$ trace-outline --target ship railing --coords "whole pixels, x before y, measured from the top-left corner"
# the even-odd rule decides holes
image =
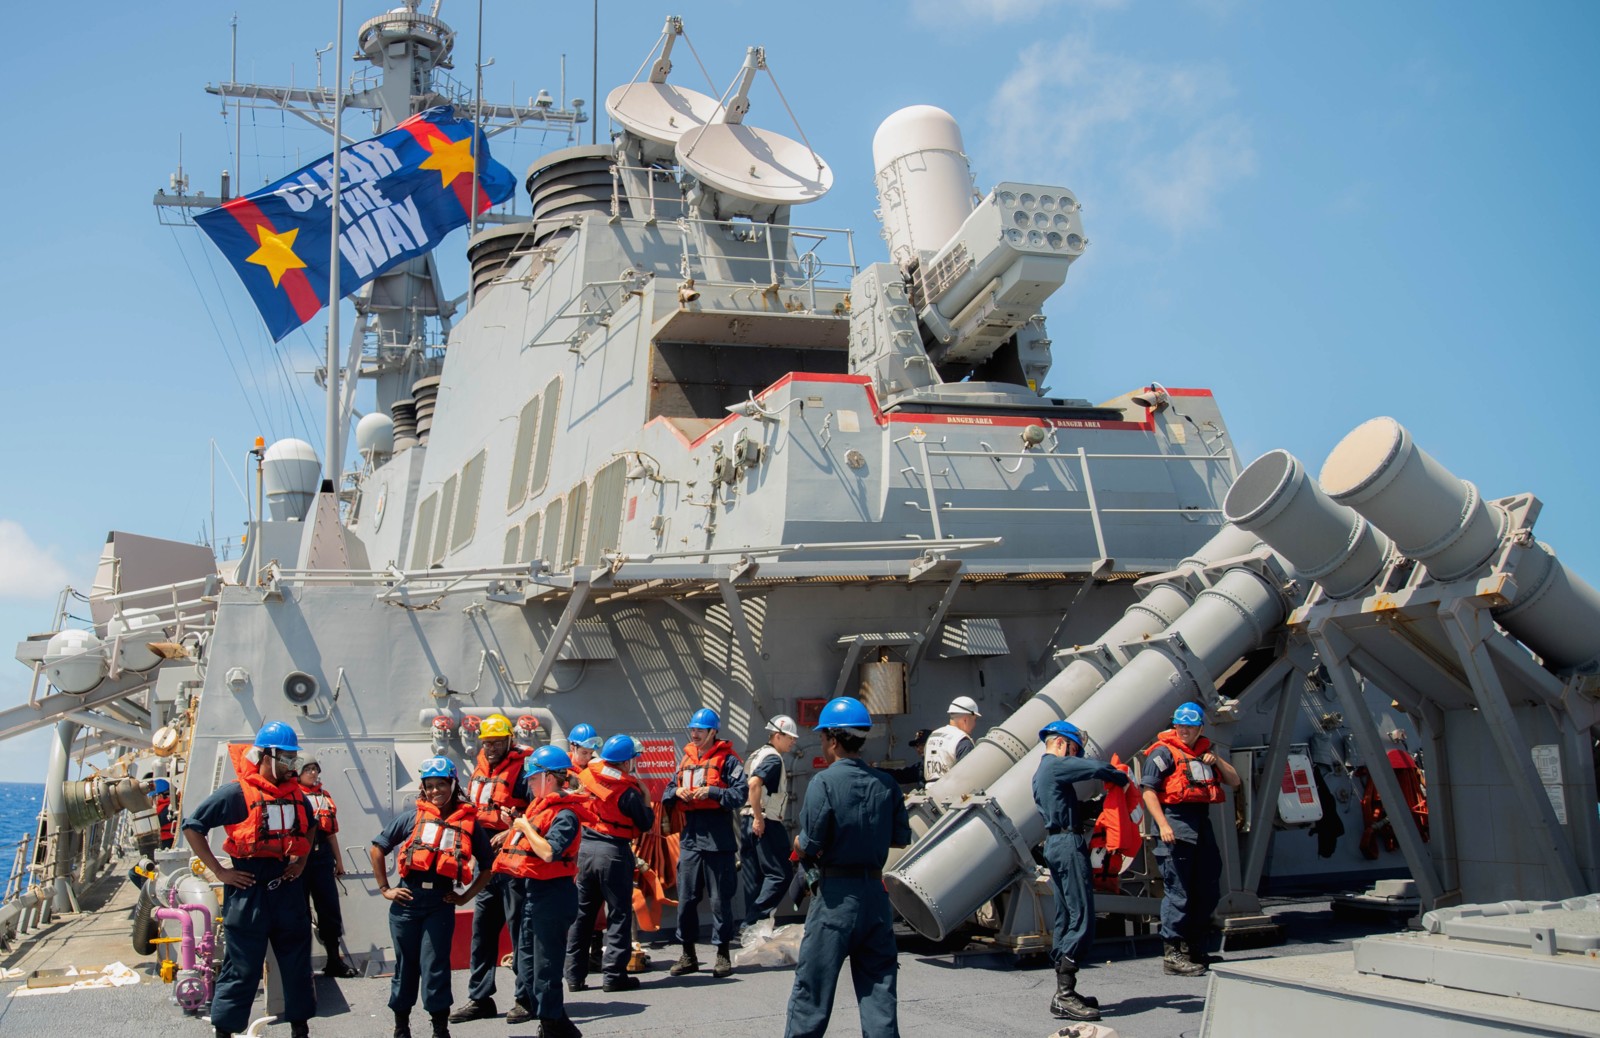
[[[30,856],[35,834],[26,832],[17,842],[4,892],[0,897],[0,904],[9,901],[25,892],[29,884],[30,875]]]
[[[1014,453],[1001,453],[981,441],[979,450],[946,449],[947,437],[936,441],[914,434],[896,438],[893,443],[915,443],[927,502],[905,501],[906,506],[929,515],[934,538],[943,538],[943,517],[954,514],[1076,514],[1089,516],[1098,555],[1102,558],[1114,557],[1108,551],[1104,517],[1123,515],[1177,515],[1192,523],[1209,516],[1221,517],[1222,509],[1184,506],[1160,508],[1122,508],[1101,506],[1095,488],[1090,462],[1151,462],[1169,465],[1226,465],[1231,476],[1237,469],[1232,451],[1197,454],[1091,453],[1082,447],[1069,451],[1023,449]],[[988,458],[1010,475],[1019,472],[1026,461],[1033,463],[1063,461],[1076,466],[1085,500],[1084,506],[1028,506],[960,505],[939,498],[939,489],[933,484],[936,476],[949,476],[949,468],[934,472],[933,459]],[[900,471],[911,479],[919,477],[917,471],[909,465]]]
[[[769,292],[789,287],[807,290],[810,310],[817,310],[816,292],[818,288],[846,289],[858,270],[852,233],[849,229],[779,225],[743,220],[712,221],[684,216],[677,221],[686,232],[680,236],[680,275],[704,286],[733,286],[736,291]],[[761,245],[765,254],[742,255],[720,252],[711,256],[691,247],[697,234],[706,239],[714,235],[737,245]],[[841,242],[845,257],[836,257]]]

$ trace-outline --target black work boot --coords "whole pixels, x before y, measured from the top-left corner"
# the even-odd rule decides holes
[[[322,971],[323,975],[331,978],[342,979],[354,978],[360,975],[358,970],[343,959],[337,944],[326,946],[327,954],[327,960]]]
[[[540,1020],[539,1038],[581,1038],[581,1032],[571,1020],[572,1019],[565,1017],[558,1019]]]
[[[1186,957],[1192,962],[1204,967],[1208,967],[1214,962],[1219,961],[1216,957],[1209,954],[1205,949],[1206,941],[1202,940],[1183,940],[1181,945]]]
[[[733,974],[733,967],[730,954],[730,944],[725,943],[717,946],[717,953],[713,969],[713,977],[724,978]]]
[[[682,953],[677,961],[669,970],[670,976],[679,976],[699,971],[700,966],[695,950],[695,946],[691,943],[684,943]]]
[[[450,1038],[448,1011],[430,1013],[432,1032],[431,1038]]]
[[[1203,964],[1192,961],[1187,955],[1181,942],[1170,940],[1164,942],[1163,974],[1181,976],[1197,976],[1207,972],[1207,967]]]
[[[509,1025],[513,1025],[523,1023],[533,1019],[533,1011],[524,1003],[519,1001],[514,1004],[512,1009],[508,1011],[505,1017],[505,1022]]]
[[[604,979],[602,986],[603,992],[621,992],[635,990],[641,986],[641,981],[636,977],[626,974],[616,977],[608,977]]]
[[[290,1022],[290,1038],[309,1038],[310,1033],[308,1023],[305,1021]]]
[[[1076,993],[1076,977],[1078,970],[1074,960],[1064,957],[1056,963],[1057,988],[1049,1007],[1052,1015],[1057,1018],[1089,1022],[1101,1020],[1101,1014],[1096,1006],[1091,1005]]]
[[[448,1023],[463,1023],[479,1019],[489,1019],[497,1015],[497,1009],[492,998],[472,999],[449,1014]]]
[[[409,1025],[409,1011],[394,1010],[394,1026],[392,1038],[413,1038]]]

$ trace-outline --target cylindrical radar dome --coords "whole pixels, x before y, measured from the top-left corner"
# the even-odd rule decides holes
[[[274,442],[265,452],[263,462],[263,485],[271,520],[304,519],[318,487],[321,471],[321,463],[313,447],[304,441],[296,439],[285,439]]]
[[[62,692],[77,695],[88,693],[103,681],[107,672],[107,660],[102,651],[102,641],[90,631],[78,629],[66,629],[53,634],[47,643],[44,658],[46,676],[50,684]]]
[[[873,139],[873,154],[881,216],[891,259],[903,267],[916,258],[936,252],[950,240],[973,209],[973,181],[958,124],[948,112],[930,105],[915,105],[892,113],[879,127]]]
[[[364,454],[388,455],[393,453],[394,437],[394,421],[389,415],[378,412],[366,414],[358,423],[355,434],[358,453]]]

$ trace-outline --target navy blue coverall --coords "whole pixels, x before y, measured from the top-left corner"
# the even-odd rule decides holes
[[[799,817],[798,847],[803,864],[820,868],[821,882],[810,903],[787,1012],[786,1038],[818,1038],[827,1030],[840,971],[848,956],[858,1003],[862,1038],[898,1038],[897,1001],[897,960],[892,911],[880,874],[890,847],[909,844],[911,833],[903,796],[893,778],[853,757],[837,760],[810,781]]]
[[[766,819],[763,835],[757,839],[752,830],[753,815],[742,813],[740,817],[741,851],[741,884],[745,906],[745,925],[752,925],[773,914],[788,889],[793,876],[793,864],[790,860],[790,839],[784,823],[770,818]],[[782,777],[783,762],[780,756],[768,754],[752,772],[752,776],[761,779],[764,789],[769,792],[777,789]]]
[[[389,902],[389,926],[395,952],[395,964],[388,1007],[398,1013],[407,1013],[416,1005],[420,986],[424,1010],[430,1014],[448,1012],[452,1003],[450,958],[457,908],[443,900],[454,888],[454,882],[434,872],[412,872],[397,881],[412,894],[411,899]],[[418,814],[414,809],[396,816],[371,843],[386,855],[401,846],[413,832]],[[471,848],[477,870],[490,869],[494,855],[489,833],[474,825]]]
[[[1056,902],[1053,942],[1049,956],[1053,966],[1065,959],[1077,965],[1084,962],[1093,943],[1095,912],[1089,860],[1089,842],[1095,820],[1079,800],[1072,786],[1079,781],[1094,780],[1127,784],[1128,775],[1104,762],[1075,756],[1059,757],[1048,753],[1044,755],[1032,781],[1033,798],[1045,822],[1047,835],[1042,849],[1050,872]]]
[[[722,770],[723,787],[710,786],[710,797],[719,807],[714,810],[690,810],[684,812],[684,827],[680,837],[678,869],[678,920],[676,937],[681,945],[691,946],[699,941],[700,931],[698,907],[704,894],[709,893],[711,901],[712,944],[731,944],[737,928],[732,903],[738,886],[736,863],[737,838],[733,822],[734,814],[748,799],[748,786],[742,763],[731,754],[725,758]],[[675,799],[675,787],[669,786],[663,798],[663,808],[670,810]]]
[[[276,858],[231,858],[231,867],[251,873],[255,884],[245,889],[227,887],[221,911],[227,939],[224,960],[214,987],[211,1016],[214,1027],[223,1032],[240,1033],[248,1027],[269,944],[275,954],[283,985],[285,1021],[306,1022],[317,1013],[311,966],[311,916],[304,886],[281,879],[288,863]],[[218,826],[241,824],[250,814],[240,784],[231,781],[215,790],[184,821],[183,828],[205,835]]]
[[[342,912],[336,866],[338,850],[336,846],[337,834],[329,834],[319,831],[314,837],[313,847],[303,876],[307,894],[315,911],[315,921],[317,938],[327,952],[330,963],[338,956],[340,939],[343,933]]]
[[[602,902],[607,912],[602,969],[604,979],[615,980],[625,976],[631,945],[633,909],[632,899],[635,858],[630,840],[600,833],[585,826],[577,864],[577,916],[568,933],[565,974],[568,980],[578,983],[585,982],[589,969],[588,947]],[[635,788],[622,791],[617,800],[617,808],[643,832],[652,830],[656,816],[640,790]]]
[[[1210,818],[1210,806],[1206,804],[1163,804],[1162,809],[1175,836],[1174,843],[1156,842],[1155,853],[1164,887],[1160,913],[1160,935],[1164,941],[1185,941],[1200,948],[1209,940],[1212,915],[1220,897],[1221,857]],[[1159,791],[1175,764],[1171,750],[1158,744],[1147,754],[1140,787]]]
[[[568,932],[578,911],[578,888],[573,878],[535,879],[507,877],[519,890],[523,913],[517,937],[519,969],[516,990],[517,1001],[528,1008],[534,1018],[542,1021],[566,1019],[562,975]],[[555,857],[559,858],[580,834],[577,815],[568,809],[556,813],[544,835]]]
[[[487,1001],[496,993],[496,970],[499,964],[500,934],[509,927],[513,949],[518,945],[519,921],[522,915],[520,887],[508,875],[496,873],[474,899],[468,996],[473,1001]],[[512,788],[512,796],[519,800],[530,801],[526,773],[518,776]],[[520,967],[513,951],[514,966]],[[499,833],[490,833],[491,838]]]

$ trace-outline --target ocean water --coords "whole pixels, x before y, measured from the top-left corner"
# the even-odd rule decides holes
[[[16,846],[18,841],[35,830],[42,801],[44,785],[38,784],[0,782],[0,893],[9,879]]]

